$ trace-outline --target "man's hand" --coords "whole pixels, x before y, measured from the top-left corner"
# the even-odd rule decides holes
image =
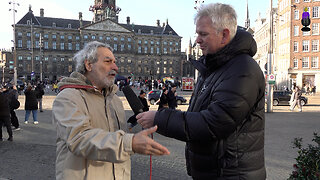
[[[146,129],[134,135],[132,141],[132,148],[135,153],[137,153],[147,155],[169,155],[170,153],[168,149],[160,144],[156,142],[147,135],[149,135],[153,133],[157,130],[157,126],[155,126],[149,129]]]
[[[138,123],[144,128],[149,128],[153,126],[154,125],[154,121],[155,115],[157,111],[146,111],[148,112],[141,113],[136,116],[137,120]]]

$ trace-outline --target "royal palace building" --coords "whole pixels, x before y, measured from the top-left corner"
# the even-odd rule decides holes
[[[113,48],[119,69],[118,74],[126,77],[131,76],[135,79],[141,78],[144,79],[157,79],[168,76],[181,77],[182,73],[182,62],[186,57],[181,52],[181,38],[172,28],[168,22],[161,24],[158,19],[155,26],[138,25],[130,23],[130,17],[127,17],[127,21],[124,25],[118,22],[118,14],[120,10],[115,4],[115,0],[95,0],[94,5],[89,8],[94,12],[94,17],[92,21],[86,21],[82,19],[82,12],[79,13],[79,19],[69,19],[45,17],[44,13],[44,9],[40,9],[40,16],[35,16],[30,6],[28,11],[23,18],[19,20],[15,26],[16,52],[17,72],[19,77],[30,79],[41,79],[56,80],[63,76],[69,76],[70,73],[75,70],[75,64],[72,59],[74,54],[81,49],[87,43],[91,41],[98,41],[109,44]]]

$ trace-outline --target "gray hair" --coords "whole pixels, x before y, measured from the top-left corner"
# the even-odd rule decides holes
[[[224,29],[229,29],[231,38],[232,40],[235,35],[237,30],[237,15],[233,7],[230,5],[218,3],[211,3],[209,4],[200,6],[199,10],[194,19],[194,21],[195,25],[197,21],[202,17],[206,16],[210,18],[214,27],[215,28],[216,28],[218,32],[217,33],[222,31]]]
[[[82,50],[81,50],[74,55],[73,59],[76,63],[76,72],[78,72],[82,74],[85,74],[86,70],[85,66],[84,61],[87,60],[91,63],[93,63],[97,62],[97,49],[100,47],[108,48],[112,53],[113,49],[110,46],[110,45],[96,41],[92,41],[92,42],[87,43]]]

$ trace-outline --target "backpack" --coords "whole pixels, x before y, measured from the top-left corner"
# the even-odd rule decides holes
[[[20,106],[20,102],[14,97],[16,96],[11,96],[11,100],[9,101],[9,105],[10,109],[18,109]]]

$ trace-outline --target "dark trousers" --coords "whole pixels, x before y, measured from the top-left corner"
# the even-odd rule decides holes
[[[19,123],[18,119],[14,110],[10,110],[11,117],[11,121],[12,125],[16,128],[19,128]]]
[[[11,126],[10,117],[0,117],[0,139],[2,139],[2,129],[3,125],[5,125],[7,129],[7,134],[8,132],[9,137],[12,137],[12,131]]]

